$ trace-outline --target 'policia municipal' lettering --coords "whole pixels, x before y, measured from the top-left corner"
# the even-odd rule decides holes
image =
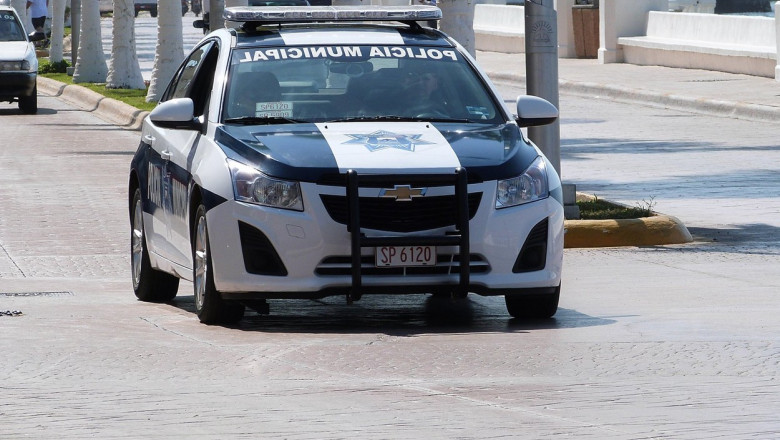
[[[375,46],[371,47],[355,46],[323,46],[321,47],[301,47],[260,49],[245,52],[239,62],[251,62],[275,60],[317,58],[350,58],[363,57],[365,52],[368,51],[368,56],[374,58],[411,58],[456,61],[456,52],[452,50],[443,50],[435,48],[388,46]]]

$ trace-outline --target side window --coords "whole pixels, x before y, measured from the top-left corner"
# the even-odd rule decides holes
[[[199,67],[204,59],[210,48],[214,45],[214,41],[209,41],[201,46],[191,53],[179,69],[160,102],[175,98],[186,97],[191,83]]]
[[[194,112],[195,116],[199,116],[205,113],[213,86],[213,82],[219,54],[219,46],[215,42],[204,56],[195,78],[193,80],[188,95],[193,100],[194,106]]]

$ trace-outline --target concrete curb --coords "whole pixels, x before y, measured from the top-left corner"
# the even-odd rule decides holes
[[[560,90],[579,95],[593,97],[603,97],[618,101],[658,106],[685,111],[691,111],[709,115],[772,122],[780,121],[780,107],[731,101],[700,98],[671,94],[662,94],[648,90],[588,82],[573,81],[560,79],[559,84]],[[525,82],[527,78],[523,75],[486,71],[490,78],[498,81]]]
[[[564,225],[565,231],[564,248],[583,248],[662,245],[688,243],[693,241],[690,233],[680,220],[671,216],[659,214],[651,217],[632,219],[593,220],[566,220]]]
[[[94,112],[97,116],[122,128],[136,131],[140,130],[143,120],[149,112],[140,110],[132,106],[117,100],[106,97],[82,86],[66,84],[52,79],[38,76],[38,87],[39,91],[51,96],[58,97],[69,103],[89,112]]]

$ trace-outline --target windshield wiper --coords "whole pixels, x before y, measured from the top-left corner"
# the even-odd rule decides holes
[[[443,122],[464,123],[473,122],[467,119],[461,119],[442,117],[410,117],[391,115],[383,115],[381,116],[360,116],[331,120],[327,122],[359,122],[363,121],[378,122],[388,121],[395,122]]]
[[[290,118],[274,116],[268,117],[246,116],[233,118],[227,118],[224,122],[229,124],[252,125],[284,124],[293,123],[299,123],[308,122]]]
[[[401,121],[416,121],[420,119],[399,116],[393,115],[383,115],[379,116],[357,116],[331,120],[326,122],[352,122],[369,121],[373,122],[390,121],[396,122]]]

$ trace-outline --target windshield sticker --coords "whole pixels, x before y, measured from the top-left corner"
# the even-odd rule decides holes
[[[239,59],[239,63],[251,62],[296,59],[328,58],[334,59],[362,58],[366,56],[374,58],[408,58],[453,61],[457,59],[456,51],[431,48],[400,46],[374,46],[370,47],[358,46],[321,46],[315,47],[269,48],[262,49],[248,50],[243,53],[243,57]]]
[[[484,119],[486,119],[489,112],[488,108],[483,106],[466,106],[466,108],[469,114],[472,115],[478,116]]]
[[[287,101],[280,101],[278,102],[264,102],[256,103],[256,109],[255,116],[260,117],[273,117],[292,118],[293,114],[293,102]]]

